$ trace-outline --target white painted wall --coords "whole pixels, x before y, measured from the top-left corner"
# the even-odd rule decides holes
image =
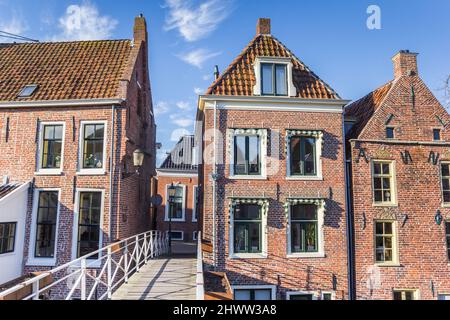
[[[14,252],[5,254],[0,254],[0,284],[11,281],[22,275],[24,251],[25,228],[25,224],[27,208],[29,183],[26,183],[4,198],[0,200],[0,222],[16,222],[16,235]]]

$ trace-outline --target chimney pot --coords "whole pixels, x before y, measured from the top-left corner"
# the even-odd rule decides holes
[[[417,58],[418,53],[414,53],[407,50],[402,50],[394,56],[392,60],[394,65],[394,74],[395,80],[403,76],[413,76],[418,75],[418,71]]]
[[[270,35],[271,33],[271,20],[268,18],[259,18],[257,24],[257,35]]]

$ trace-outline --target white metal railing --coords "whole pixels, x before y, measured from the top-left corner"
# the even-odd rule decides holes
[[[196,287],[196,300],[204,300],[204,284],[203,263],[203,256],[201,236],[201,232],[198,232],[198,237],[197,242],[198,240],[197,251],[197,266]]]
[[[19,292],[27,287],[32,287],[31,294],[22,298],[24,300],[41,300],[43,295],[48,299],[69,300],[73,299],[90,300],[98,300],[111,299],[113,292],[119,288],[123,283],[127,283],[130,276],[137,271],[151,259],[168,253],[168,237],[166,232],[156,231],[149,231],[117,242],[39,275],[21,283],[0,293],[0,298]],[[40,288],[40,284],[51,276],[55,281]]]

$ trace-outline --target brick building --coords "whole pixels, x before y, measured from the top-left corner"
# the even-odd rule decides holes
[[[205,253],[205,264],[208,269],[226,273],[233,288],[236,299],[348,299],[345,168],[344,163],[343,107],[347,103],[278,40],[271,34],[270,19],[259,19],[256,36],[199,100],[197,119],[201,123],[196,130],[204,136],[201,150],[204,157],[199,173],[199,182],[203,193],[202,212],[203,240],[212,244],[212,253]]]
[[[357,299],[450,299],[450,209],[450,187],[449,183],[450,135],[448,128],[450,117],[425,84],[420,77],[417,64],[417,54],[402,50],[393,58],[394,68],[394,79],[346,108],[346,120],[348,133],[348,163],[352,173],[351,183],[353,192],[355,285]]]
[[[162,205],[157,208],[156,221],[156,229],[169,232],[169,215],[172,215],[171,229],[172,231],[172,240],[176,241],[193,242],[197,240],[198,228],[198,201],[200,197],[198,186],[198,167],[195,160],[196,154],[194,143],[194,136],[183,136],[171,152],[167,156],[163,163],[157,170],[157,193],[163,198]],[[173,204],[169,204],[168,193],[168,189],[172,184],[177,188],[176,197]]]
[[[18,185],[31,182],[26,219],[23,271],[40,270],[63,264],[97,249],[112,241],[126,237],[148,229],[150,225],[149,205],[152,179],[155,174],[155,125],[152,109],[152,101],[148,69],[147,26],[143,16],[135,18],[134,40],[117,40],[43,43],[5,44],[0,46],[0,173],[4,183]],[[139,149],[144,153],[144,161],[137,174],[133,162],[133,153]]]

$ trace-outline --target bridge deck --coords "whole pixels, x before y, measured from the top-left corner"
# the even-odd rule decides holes
[[[129,279],[128,283],[120,287],[114,294],[112,300],[196,300],[196,258],[170,257],[165,257],[154,260],[151,260]]]

